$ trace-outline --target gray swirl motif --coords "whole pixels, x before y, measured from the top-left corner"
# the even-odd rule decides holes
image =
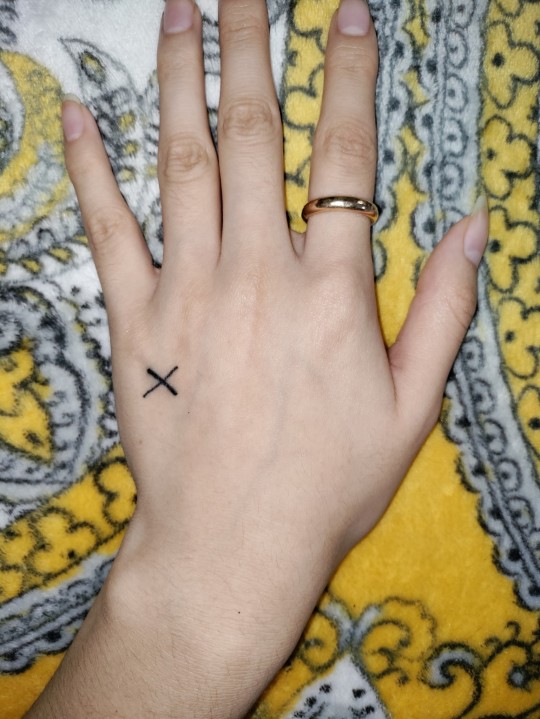
[[[82,99],[91,110],[98,124],[111,165],[121,191],[132,209],[143,231],[155,264],[160,267],[163,256],[163,232],[158,180],[147,173],[147,167],[156,167],[159,137],[159,87],[155,70],[151,75],[143,93],[139,95],[126,66],[93,43],[74,38],[64,38],[61,42],[73,62],[79,77]],[[217,143],[217,111],[219,99],[220,75],[217,11],[217,2],[199,2],[203,17],[203,42],[209,122],[212,134]],[[290,0],[272,0],[268,3],[271,34],[285,43]],[[273,56],[274,76],[279,84],[282,76],[284,57]]]
[[[497,334],[496,315],[490,310],[488,295],[489,274],[483,269],[479,277],[479,309],[452,370],[446,393],[451,400],[450,409],[443,419],[445,430],[462,451],[460,472],[466,485],[479,494],[479,521],[492,538],[496,548],[496,561],[500,570],[513,579],[517,598],[524,606],[533,610],[540,609],[540,560],[537,547],[537,537],[540,530],[540,485],[532,459],[530,447],[525,440],[517,418],[511,393],[506,383]],[[428,252],[450,226],[471,210],[464,202],[478,194],[477,183],[480,152],[477,134],[470,129],[477,125],[480,115],[480,78],[487,1],[460,5],[461,11],[456,13],[453,6],[429,2],[431,43],[421,68],[422,86],[430,100],[415,116],[415,130],[428,150],[418,176],[421,188],[430,199],[418,207],[414,219],[415,236],[420,247]],[[528,507],[528,522],[520,520],[515,508],[519,505]],[[513,482],[508,482],[507,473],[515,474]]]
[[[420,76],[429,101],[423,109],[413,107],[405,82],[396,81],[400,70],[419,61],[404,28],[407,9],[405,1],[374,0],[370,4],[378,31],[381,50],[381,71],[378,82],[380,149],[377,194],[384,199],[378,231],[390,225],[396,210],[391,188],[402,169],[395,139],[403,125],[411,121],[427,152],[417,179],[430,200],[419,207],[413,220],[418,245],[429,252],[448,226],[470,209],[462,203],[475,190],[479,140],[463,121],[464,114],[478,118],[482,39],[479,34],[488,1],[452,5],[428,0],[431,43],[421,61]],[[462,449],[464,460],[461,467],[464,482],[480,495],[480,520],[495,542],[500,569],[514,580],[519,599],[529,609],[540,609],[540,490],[528,448],[514,415],[511,394],[501,378],[496,331],[488,307],[485,274],[481,279],[480,310],[454,368],[447,395],[453,400],[444,425],[449,435]],[[111,442],[116,435],[110,388],[103,389],[103,377],[108,377],[108,347],[103,335],[105,312],[95,297],[85,309],[86,302],[51,285],[45,294],[31,287],[23,302],[21,285],[5,283],[0,296],[0,335],[5,353],[23,334],[36,337],[36,356],[55,390],[49,403],[58,450],[55,471],[45,476],[29,459],[0,448],[0,506],[11,521],[43,500],[40,491],[52,492],[68,485],[98,446],[90,427],[100,425],[96,405],[101,399],[108,408],[107,427]],[[153,73],[142,96],[137,93],[127,68],[96,45],[76,38],[65,38],[62,44],[78,73],[83,99],[96,115],[117,180],[144,231],[156,264],[161,262],[163,241],[157,180],[145,174],[146,167],[156,164],[159,126],[157,80]],[[22,672],[38,653],[65,650],[103,580],[109,564],[102,559],[103,568],[88,563],[88,575],[54,590],[45,598],[39,589],[1,607],[0,669]],[[379,699],[370,693],[371,677],[345,653],[358,645],[383,608],[371,606],[355,624],[336,609],[332,619],[341,626],[339,650],[344,674],[352,661],[357,675],[358,703],[369,701],[382,718],[386,713]],[[451,667],[460,665],[477,677],[483,662],[468,646],[434,648],[425,681],[442,688],[451,684]],[[214,9],[204,10],[204,35],[210,122],[215,136],[219,67]],[[60,225],[55,218],[53,231],[45,222],[9,248],[14,263],[33,248],[42,248]],[[62,212],[62,231],[70,239],[83,230],[74,197]],[[0,119],[3,135],[16,141],[18,121],[11,104],[0,98]],[[289,21],[290,4],[284,0],[277,0],[269,5],[275,26]],[[10,29],[16,20],[15,0],[3,0],[0,10]],[[54,158],[42,154],[43,177],[36,177],[36,188],[54,169]],[[71,329],[83,312],[88,335],[82,339]],[[384,247],[376,263],[378,277],[384,273]],[[315,708],[327,693],[317,685]],[[14,43],[1,25],[0,42]],[[88,249],[80,248],[80,265],[88,261]],[[328,702],[321,716],[332,717]],[[69,320],[59,318],[58,306]],[[511,681],[521,682],[517,672]],[[302,706],[312,695],[302,697]]]
[[[17,0],[1,0],[0,5],[0,48],[5,47],[10,47],[16,44],[16,34],[14,28],[18,15],[17,14],[16,6]]]
[[[48,430],[52,444],[50,461],[44,462],[40,453],[40,437],[31,438],[36,444],[36,454],[28,453],[0,442],[0,526],[5,526],[39,505],[53,494],[65,489],[77,480],[85,463],[98,457],[98,447],[104,440],[98,439],[102,426],[101,405],[108,405],[107,395],[111,390],[103,386],[103,366],[99,366],[101,356],[90,336],[80,332],[80,315],[76,304],[67,299],[59,287],[51,283],[37,290],[27,285],[11,285],[7,283],[0,286],[0,357],[7,358],[30,341],[33,360],[41,378],[32,381],[46,381],[51,395],[46,399],[36,398],[49,418]],[[33,392],[30,386],[24,386],[25,391]]]
[[[84,229],[76,205],[74,193],[59,202],[49,216],[40,217],[39,209],[44,197],[48,197],[65,175],[64,163],[56,145],[44,139],[35,149],[37,158],[20,186],[0,197],[0,230],[9,233],[20,223],[26,226],[31,219],[31,227],[24,235],[16,237],[0,246],[0,259],[8,268],[2,276],[2,281],[20,282],[36,280],[36,271],[27,268],[26,263],[39,265],[44,276],[55,278],[70,268],[83,265],[89,258],[88,249],[83,241]],[[26,124],[36,122],[36,113],[26,113],[25,98],[21,97],[15,81],[7,67],[0,61],[0,86],[2,90],[0,98],[0,173],[21,151],[21,142]],[[56,258],[53,248],[69,249],[70,257],[69,263]],[[55,103],[61,101],[50,92],[47,101]]]
[[[400,146],[395,142],[402,128],[406,125],[408,116],[411,110],[411,101],[406,83],[400,72],[400,68],[412,66],[414,59],[414,50],[404,29],[408,10],[404,2],[387,2],[383,0],[370,0],[369,6],[377,33],[379,52],[379,72],[377,80],[376,97],[377,130],[378,134],[378,159],[375,194],[380,210],[380,216],[373,230],[372,248],[376,280],[380,280],[386,272],[387,251],[380,239],[380,234],[395,221],[397,211],[396,200],[393,190],[396,180],[403,170],[403,159]]]
[[[336,636],[337,649],[327,662],[314,667],[308,659],[310,646],[321,649],[325,641],[307,632],[299,646],[297,656],[305,661],[315,678],[299,691],[293,709],[286,715],[286,719],[351,719],[370,716],[379,719],[387,719],[389,714],[376,690],[376,680],[392,676],[396,687],[404,686],[415,680],[434,690],[434,696],[443,696],[446,689],[451,690],[462,674],[466,674],[474,687],[470,695],[463,697],[453,719],[464,717],[481,705],[491,684],[485,680],[493,665],[497,667],[501,656],[507,656],[513,669],[505,678],[509,689],[521,691],[526,702],[530,701],[530,690],[540,671],[540,662],[535,648],[540,631],[540,618],[532,639],[526,637],[517,622],[508,622],[502,637],[487,637],[482,653],[462,642],[439,642],[437,622],[421,601],[393,595],[378,603],[365,606],[359,617],[352,616],[344,603],[329,593],[329,602],[316,611],[330,623]],[[381,627],[393,627],[396,633],[383,634],[390,639],[372,641],[374,634]],[[378,657],[375,665],[381,667],[376,671],[370,668],[369,655]],[[538,702],[526,716],[532,716],[540,707]],[[523,657],[522,663],[516,660],[517,652]],[[495,667],[494,672],[498,677],[500,671]],[[526,714],[515,714],[516,719]]]
[[[36,458],[0,444],[0,526],[5,526],[36,508],[80,479],[83,468],[94,464],[118,439],[111,382],[110,347],[103,299],[87,245],[75,239],[85,234],[75,195],[72,191],[63,205],[51,216],[35,224],[28,234],[7,245],[8,272],[0,286],[0,356],[7,356],[26,338],[31,339],[33,358],[52,391],[45,403],[53,445],[53,461],[45,465]],[[138,94],[128,70],[121,62],[92,43],[74,37],[59,39],[78,74],[82,98],[96,117],[118,184],[143,229],[156,264],[161,263],[163,236],[158,180],[146,171],[156,165],[159,131],[159,95],[156,72],[152,73],[143,94]],[[30,667],[40,654],[52,654],[67,650],[102,584],[112,559],[95,553],[79,566],[77,578],[65,581],[58,587],[36,588],[0,605],[0,673],[19,673]],[[6,93],[0,102],[0,119],[4,117],[1,146],[8,153],[0,156],[5,165],[17,148],[17,139],[24,124],[24,108],[9,77],[0,75],[1,86],[13,90],[14,103]],[[35,185],[44,187],[58,179],[59,166],[56,157],[46,155],[43,147]],[[68,244],[74,255],[67,266],[57,266],[47,252],[54,245]],[[19,260],[30,257],[39,258],[43,271],[38,278],[27,272]],[[285,3],[281,0],[272,7],[276,22],[286,20]],[[0,217],[13,221],[7,209]],[[26,189],[30,200],[38,192]]]
[[[67,650],[94,601],[108,574],[113,560],[97,554],[86,560],[77,578],[66,581],[58,588],[48,590],[36,589],[22,596],[0,605],[0,674],[18,674],[29,668],[39,655],[56,654]]]
[[[390,715],[381,703],[368,678],[348,655],[339,660],[333,668],[329,676],[323,677],[308,685],[300,695],[291,711],[285,715],[284,719],[357,719],[367,717],[371,719],[390,719]]]

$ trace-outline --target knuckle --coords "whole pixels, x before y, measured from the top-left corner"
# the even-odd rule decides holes
[[[476,292],[475,288],[468,286],[456,287],[451,294],[447,294],[444,298],[444,303],[450,316],[455,323],[461,333],[465,334],[470,324],[476,308]]]
[[[428,404],[424,411],[423,422],[419,422],[419,440],[418,445],[422,444],[440,419],[443,402],[443,396],[441,395]]]
[[[89,239],[93,252],[99,255],[109,253],[119,234],[126,231],[126,227],[130,221],[125,212],[117,208],[100,208],[85,218],[85,223]]]
[[[414,404],[410,402],[401,404],[397,403],[396,410],[398,418],[399,436],[409,444],[413,455],[418,451],[429,435],[437,423],[441,415],[442,401],[443,397],[441,396],[436,398],[432,398],[427,401],[424,399],[419,403],[417,399]]]
[[[336,346],[346,341],[349,337],[357,332],[361,318],[362,308],[366,304],[361,301],[360,281],[355,272],[348,267],[339,264],[333,267],[325,268],[325,272],[315,277],[312,295],[313,300],[310,315],[313,319],[316,339],[319,349],[325,354],[333,352]]]
[[[359,122],[351,121],[345,121],[322,129],[319,143],[325,158],[338,165],[352,166],[357,167],[359,159],[364,164],[375,165],[377,160],[377,147],[374,133]]]
[[[70,176],[76,186],[85,187],[92,187],[95,183],[95,179],[98,175],[99,169],[99,164],[96,158],[94,148],[92,147],[72,154],[67,164]]]
[[[243,98],[234,101],[221,110],[218,135],[224,138],[235,140],[241,140],[248,143],[255,142],[266,142],[275,140],[279,136],[281,131],[279,115],[278,111],[273,109],[265,99]]]
[[[227,314],[232,323],[226,323],[229,329],[234,327],[234,341],[238,351],[248,363],[256,363],[261,352],[267,346],[266,341],[272,322],[272,303],[271,279],[269,271],[257,259],[243,264],[231,273],[228,288]]]
[[[226,46],[234,48],[235,47],[245,48],[246,44],[259,41],[265,31],[260,21],[252,15],[245,12],[249,7],[242,3],[235,7],[229,7],[228,12],[224,12],[219,31],[221,43]]]
[[[195,67],[195,58],[192,59],[185,50],[165,43],[160,49],[157,60],[157,68],[159,85],[177,85],[180,79],[187,76],[193,72]]]
[[[201,140],[191,134],[180,134],[173,137],[160,149],[161,155],[159,164],[164,181],[174,184],[182,184],[199,178],[210,166],[210,151]]]
[[[367,73],[369,81],[374,84],[378,69],[378,55],[363,45],[344,43],[336,46],[329,52],[325,64],[325,71],[334,75],[345,75],[347,80],[349,80],[356,86],[361,75],[365,82]]]
[[[234,273],[233,286],[233,291],[234,303],[238,310],[243,314],[250,314],[265,304],[269,293],[269,270],[260,262],[255,260],[246,264]]]

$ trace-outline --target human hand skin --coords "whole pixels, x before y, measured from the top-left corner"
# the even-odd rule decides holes
[[[87,109],[72,101],[64,102],[65,154],[104,293],[111,333],[114,388],[121,439],[138,491],[137,507],[109,576],[61,666],[27,717],[153,717],[228,718],[244,716],[291,653],[328,579],[348,551],[368,533],[384,512],[413,458],[437,420],[445,382],[476,306],[476,270],[487,240],[488,216],[485,202],[451,229],[428,259],[404,325],[394,346],[385,348],[378,321],[368,219],[347,210],[311,216],[305,235],[288,230],[284,203],[282,126],[271,73],[266,5],[263,0],[220,0],[221,92],[218,120],[219,158],[207,125],[199,11],[184,0],[168,0],[164,28],[175,20],[184,30],[160,33],[158,56],[161,119],[158,164],[165,239],[163,266],[155,269],[140,229],[118,190],[94,119]],[[377,69],[377,35],[361,0],[345,0],[331,22],[326,53],[324,97],[313,145],[309,198],[340,195],[373,199],[376,163],[375,88]],[[163,379],[176,367],[166,381],[176,394],[148,373],[149,368]]]

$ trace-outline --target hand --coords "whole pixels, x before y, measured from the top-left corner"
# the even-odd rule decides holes
[[[378,322],[368,219],[347,210],[312,216],[305,236],[288,230],[284,205],[282,128],[269,59],[267,11],[264,0],[220,1],[221,87],[216,155],[207,123],[199,11],[188,2],[169,0],[158,50],[161,119],[158,166],[165,240],[163,266],[155,269],[140,229],[117,188],[95,121],[87,109],[70,101],[64,105],[67,168],[75,187],[106,302],[112,342],[113,378],[121,440],[139,492],[137,508],[107,583],[50,690],[53,704],[63,675],[79,685],[93,716],[137,716],[230,717],[244,714],[291,652],[327,580],[347,551],[372,528],[386,508],[420,446],[438,418],[445,381],[476,305],[476,269],[487,239],[488,221],[485,204],[451,229],[428,260],[404,326],[395,345],[386,349]],[[375,87],[377,68],[376,36],[365,3],[345,0],[329,30],[322,109],[313,144],[309,198],[340,194],[373,199],[376,164]],[[99,698],[86,686],[81,666],[95,650],[105,664]],[[101,630],[99,611],[107,615],[107,631]]]

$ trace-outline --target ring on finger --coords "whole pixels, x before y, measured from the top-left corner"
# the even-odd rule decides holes
[[[359,198],[347,196],[332,196],[328,197],[314,199],[306,203],[302,211],[302,218],[306,223],[310,216],[323,212],[335,210],[352,210],[367,217],[373,225],[379,217],[379,211],[376,205],[369,201]]]

